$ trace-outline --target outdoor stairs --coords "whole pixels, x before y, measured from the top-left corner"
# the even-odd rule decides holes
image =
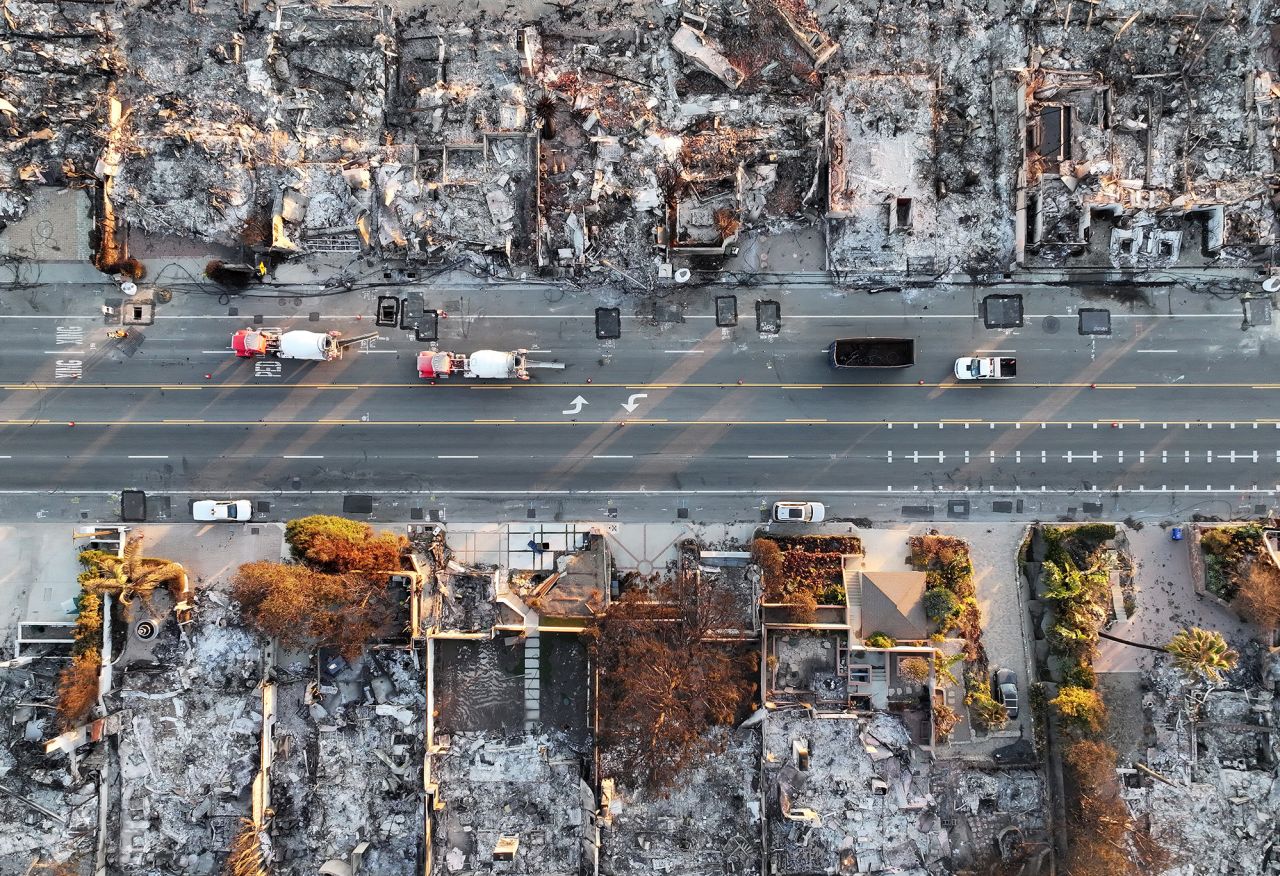
[[[870,669],[870,679],[873,685],[877,683],[887,684],[887,671],[886,667],[880,666],[872,666]]]
[[[846,622],[853,637],[859,637],[861,633],[862,619],[862,574],[858,567],[861,565],[861,558],[851,555],[843,555],[842,560],[842,581],[846,596]]]
[[[524,701],[525,729],[530,732],[535,731],[540,723],[540,639],[539,628],[540,618],[538,613],[505,584],[500,583],[497,589],[496,597],[499,602],[506,605],[521,616],[524,629]]]
[[[538,627],[538,615],[531,610],[525,617],[525,625],[526,633],[524,645],[524,700],[525,728],[527,732],[534,732],[540,722],[540,637]]]

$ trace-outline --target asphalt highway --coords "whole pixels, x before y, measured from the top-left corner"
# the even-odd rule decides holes
[[[798,292],[785,299],[782,332],[762,336],[751,321],[717,328],[706,293],[654,314],[624,310],[620,339],[597,340],[591,298],[476,291],[450,294],[438,349],[529,348],[531,359],[564,364],[564,370],[536,370],[531,382],[420,381],[414,355],[431,346],[391,328],[332,364],[236,360],[229,351],[230,332],[254,323],[253,313],[178,301],[124,341],[112,339],[90,300],[60,315],[17,311],[0,319],[0,485],[11,509],[27,508],[19,497],[38,496],[43,504],[105,502],[126,486],[172,495],[175,507],[200,494],[331,505],[347,493],[395,497],[395,508],[449,505],[481,511],[485,501],[532,502],[569,498],[594,507],[624,500],[635,514],[670,520],[671,508],[711,497],[742,514],[778,498],[825,498],[837,513],[857,514],[866,497],[986,495],[1045,497],[1178,495],[1181,507],[1216,502],[1275,504],[1280,487],[1280,383],[1274,370],[1275,326],[1242,329],[1239,303],[1203,297],[1168,297],[1113,308],[1111,336],[1078,335],[1074,299],[1056,292],[1029,301],[1027,323],[1020,329],[986,330],[969,293],[920,300]],[[833,338],[864,335],[914,337],[918,364],[895,370],[832,370],[823,351]],[[353,294],[309,313],[304,306],[260,307],[263,325],[361,333],[373,329],[370,297]],[[958,383],[950,373],[955,357],[972,354],[1016,356],[1020,373],[1014,382]]]

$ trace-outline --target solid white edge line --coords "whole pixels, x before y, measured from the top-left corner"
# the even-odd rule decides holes
[[[128,458],[131,459],[167,459],[170,458],[166,455],[129,455]]]
[[[438,455],[436,459],[478,459],[478,455]]]
[[[321,455],[283,455],[282,459],[322,459],[325,457]]]
[[[469,496],[527,496],[534,497],[547,495],[566,496],[668,496],[697,495],[732,496],[760,496],[760,490],[724,489],[680,490],[648,490],[644,489],[616,490],[376,490],[372,494],[382,496],[428,496],[432,495]],[[226,490],[222,492],[270,496],[347,495],[350,490],[278,490],[258,488]],[[896,491],[890,487],[884,490],[866,489],[829,489],[818,491],[821,496],[878,496]],[[1041,490],[1049,495],[1078,496],[1085,492],[1102,494],[1114,492],[1116,488],[1100,488],[1095,485],[1084,492],[1079,488]],[[80,490],[60,488],[55,493],[70,496],[98,495],[118,497],[120,490]],[[29,495],[48,497],[52,493],[47,490],[0,490],[0,495],[24,496]],[[1176,491],[1194,494],[1239,494],[1235,489],[1188,489]],[[916,491],[923,495],[939,497],[961,496],[970,491],[962,489],[944,492],[920,491],[917,485]],[[168,495],[206,495],[209,490],[164,490],[157,493]],[[770,489],[769,494],[814,493],[813,487],[798,489]],[[999,495],[1014,495],[1020,491],[1013,487],[998,490],[993,486],[987,491]],[[1280,483],[1274,489],[1257,491],[1261,494],[1280,493]]]

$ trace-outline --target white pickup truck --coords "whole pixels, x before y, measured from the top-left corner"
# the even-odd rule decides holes
[[[1017,363],[1015,358],[985,357],[961,357],[956,360],[954,368],[955,377],[959,380],[1003,380],[1015,378],[1017,372]]]

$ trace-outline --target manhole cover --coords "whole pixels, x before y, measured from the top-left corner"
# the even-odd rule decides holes
[[[1060,319],[1054,316],[1045,316],[1042,321],[1042,328],[1045,333],[1054,334],[1060,330]]]

